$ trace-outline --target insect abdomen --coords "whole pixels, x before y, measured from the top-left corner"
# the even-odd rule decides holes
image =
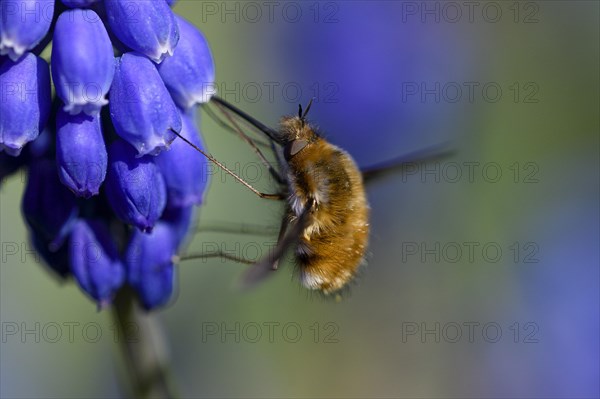
[[[348,154],[320,138],[320,142],[314,145],[299,157],[290,162],[290,176],[291,193],[290,204],[294,213],[298,215],[309,197],[316,199],[316,209],[302,235],[296,252],[298,265],[303,285],[310,289],[316,289],[329,293],[339,290],[352,278],[363,261],[367,246],[369,233],[368,206],[360,172],[354,162]]]

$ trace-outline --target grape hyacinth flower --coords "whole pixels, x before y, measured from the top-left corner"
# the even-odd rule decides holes
[[[161,219],[162,222],[168,223],[174,236],[177,249],[178,249],[185,245],[185,241],[190,230],[194,228],[195,210],[195,206],[180,207],[172,205],[168,202]]]
[[[18,61],[7,60],[0,67],[0,108],[1,112],[0,125],[0,151],[4,151],[9,155],[18,156],[25,144],[36,139],[46,124],[49,115],[51,99],[49,70],[47,62],[33,54],[29,53]]]
[[[65,104],[64,110],[72,115],[76,115],[83,111],[89,115],[98,114],[101,108],[108,103],[105,97],[112,83],[115,65],[112,46],[106,30],[98,15],[92,10],[73,9],[62,13],[56,23],[53,40],[52,57],[52,76],[57,94]],[[77,40],[73,40],[73,36],[77,36]]]
[[[194,149],[182,140],[175,140],[171,146],[170,150],[161,152],[155,159],[155,162],[159,168],[165,180],[170,204],[182,208],[201,204],[208,182],[208,176],[206,172],[209,166],[206,158],[198,155]],[[195,127],[193,116],[182,113],[183,128],[180,134],[198,147],[204,148],[199,133]]]
[[[211,52],[207,42],[203,35],[191,24],[181,17],[176,17],[180,30],[180,41],[172,57],[165,59],[157,68],[162,78],[178,106],[184,109],[188,109],[198,104],[208,102],[215,91],[214,83],[215,73]]]
[[[61,182],[77,195],[83,197],[88,198],[99,193],[100,186],[104,182],[107,169],[107,154],[101,128],[100,116],[90,116],[83,113],[76,115],[71,115],[60,109],[57,115],[56,140],[56,157],[59,168],[59,175]]]
[[[55,4],[55,0],[11,0],[11,1],[0,1],[0,55],[6,55],[13,61],[18,61],[27,51],[31,51],[42,41],[49,31],[51,23],[53,19]]]
[[[114,79],[110,94],[110,107],[111,117],[117,134],[127,141],[138,150],[140,156],[148,154],[155,155],[169,146],[176,136],[171,130],[181,132],[181,117],[154,64],[145,57],[137,53],[126,53],[117,61]]]
[[[99,2],[101,0],[61,0],[62,3],[66,6],[70,8],[86,8],[91,6],[95,3]]]
[[[107,227],[101,222],[97,220],[86,221],[80,219],[73,228],[70,241],[70,262],[73,274],[84,291],[98,302],[99,307],[103,307],[109,304],[117,289],[121,287],[124,281],[124,267],[118,255],[116,244],[113,242]]]
[[[130,0],[126,1],[114,0],[104,0],[108,22],[114,34],[120,41],[133,50],[142,54],[158,64],[172,54],[179,41],[179,28],[174,15],[166,1],[146,0]]]
[[[129,224],[133,225],[146,232],[150,232],[163,212],[166,205],[166,187],[163,177],[151,156],[137,158],[133,147],[122,140],[116,140],[109,149],[109,167],[106,187],[108,199],[117,217]]]
[[[173,291],[174,269],[173,258],[177,250],[177,242],[171,227],[166,222],[159,222],[151,233],[147,234],[137,231],[133,233],[125,255],[128,282],[138,291],[142,304],[147,310],[165,304],[169,299]]]
[[[27,168],[27,183],[21,207],[33,246],[54,271],[65,277],[72,276],[83,291],[102,308],[108,306],[124,285],[134,289],[144,308],[150,310],[168,303],[173,293],[175,271],[173,262],[194,223],[195,207],[201,204],[208,180],[206,160],[176,137],[177,131],[202,148],[202,141],[195,123],[196,105],[209,100],[211,93],[204,90],[214,82],[214,63],[206,40],[193,25],[174,14],[170,7],[176,1],[156,0],[134,0],[126,2],[114,0],[0,0],[0,177],[8,176],[20,168]],[[50,63],[38,55],[51,43],[52,47]],[[50,73],[54,87],[51,91]]]
[[[51,252],[60,248],[70,233],[78,213],[78,209],[75,197],[69,191],[65,186],[59,182],[55,163],[49,159],[43,158],[30,163],[27,184],[23,198],[22,207],[23,214],[31,229],[42,241],[47,243],[48,248]]]

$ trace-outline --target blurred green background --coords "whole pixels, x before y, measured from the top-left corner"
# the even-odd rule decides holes
[[[222,96],[273,127],[282,115],[296,112],[298,103],[317,97],[309,118],[320,125],[330,140],[348,150],[362,166],[440,143],[449,143],[456,155],[378,180],[368,191],[372,212],[372,233],[368,265],[340,304],[306,292],[292,276],[292,266],[283,267],[270,281],[247,293],[233,288],[244,266],[220,261],[183,263],[178,269],[178,294],[172,305],[153,314],[162,322],[172,374],[182,397],[566,397],[599,397],[599,349],[599,4],[591,1],[480,2],[470,11],[463,3],[366,1],[318,2],[225,2],[179,1],[174,10],[195,23],[210,41],[217,66],[217,86]],[[0,272],[2,335],[0,381],[1,397],[120,397],[119,361],[109,312],[99,312],[72,282],[59,283],[23,249],[19,258],[3,256]],[[200,227],[217,224],[256,225],[277,229],[282,206],[257,199],[240,185],[216,173],[198,218]],[[200,124],[210,152],[228,165],[237,165],[252,179],[256,159],[242,142],[203,116]],[[0,206],[2,242],[26,245],[26,231],[18,209],[25,182],[20,174],[2,184]],[[251,257],[275,237],[198,232],[192,239],[189,250],[200,251],[213,243]],[[270,192],[274,187],[265,177],[255,184]]]

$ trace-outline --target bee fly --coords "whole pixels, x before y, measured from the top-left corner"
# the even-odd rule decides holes
[[[280,230],[277,244],[271,253],[246,271],[243,280],[247,286],[262,280],[273,270],[277,269],[279,260],[290,246],[295,246],[295,258],[301,281],[306,288],[328,294],[338,292],[354,277],[365,258],[369,234],[369,209],[362,177],[371,178],[407,161],[402,159],[379,165],[362,172],[348,153],[325,140],[306,119],[312,103],[312,99],[304,111],[300,105],[298,115],[282,117],[278,131],[268,127],[221,98],[213,95],[212,100],[229,121],[229,125],[218,118],[214,119],[236,133],[253,148],[270,172],[280,184],[281,192],[276,194],[266,194],[257,190],[210,155],[176,133],[182,139],[261,198],[287,201],[286,209]],[[269,139],[280,163],[281,174],[269,164],[256,143],[245,134],[229,112],[234,114],[263,134]],[[254,263],[223,253],[215,253],[183,256],[182,260],[212,257],[222,257],[245,263]],[[281,146],[277,152],[274,144]]]

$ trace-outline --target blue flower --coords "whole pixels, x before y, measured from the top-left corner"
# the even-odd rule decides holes
[[[42,258],[48,267],[61,278],[67,278],[70,274],[70,267],[68,247],[66,242],[57,248],[51,245],[33,230],[30,234],[30,241],[37,252]]]
[[[23,167],[28,169],[28,179],[22,203],[22,211],[33,247],[56,273],[64,277],[72,273],[82,289],[101,306],[107,305],[125,281],[125,258],[130,283],[138,292],[142,305],[148,310],[164,304],[172,297],[174,271],[173,260],[193,226],[196,205],[201,204],[207,185],[207,161],[181,140],[173,143],[179,132],[201,148],[202,142],[194,122],[194,106],[209,99],[213,90],[214,66],[206,40],[190,23],[180,18],[184,36],[176,56],[172,57],[179,41],[179,24],[170,7],[176,0],[61,0],[64,6],[51,0],[0,0],[0,181]],[[51,65],[35,55],[43,52],[51,42]],[[52,94],[50,74],[56,88]],[[164,60],[160,74],[157,67]]]
[[[101,107],[107,104],[106,96],[112,83],[115,66],[112,46],[107,32],[98,15],[92,10],[75,9],[63,12],[58,18],[55,29],[52,51],[52,75],[57,94],[65,104],[64,110],[72,114],[77,114],[83,111],[90,115],[99,113]]]
[[[31,50],[37,46],[47,34],[53,18],[55,0],[4,0],[0,2],[0,55],[8,55],[12,61],[16,61],[24,55],[27,51]]]
[[[172,97],[179,107],[187,109],[197,104],[208,102],[215,91],[215,65],[207,41],[200,31],[193,25],[181,17],[176,16],[180,31],[180,41],[172,57],[167,58],[157,67],[162,78]]]
[[[22,212],[31,229],[38,235],[43,242],[48,243],[49,250],[54,251],[60,247],[69,234],[78,214],[78,207],[74,196],[58,179],[55,161],[48,159],[37,159],[29,165],[28,179],[22,202]]]
[[[177,207],[185,207],[196,204],[197,205],[202,204],[204,193],[208,185],[208,162],[206,158],[198,153],[190,146],[182,140],[178,138],[172,144],[169,150],[162,152],[156,156],[155,161],[161,172],[165,180],[168,193],[168,200],[171,205]],[[193,114],[191,115],[182,114],[183,128],[180,134],[189,140],[200,148],[204,148],[197,130],[195,126]]]
[[[50,131],[55,127],[47,125],[37,138],[26,146],[25,150],[25,154],[22,154],[18,157],[23,157],[28,158],[30,162],[38,158],[49,157],[52,155],[51,153],[54,146],[55,139],[54,132]]]
[[[169,202],[161,218],[161,222],[167,223],[170,227],[173,235],[173,239],[176,247],[180,248],[185,244],[185,240],[195,227],[194,221],[195,219],[196,213],[193,206],[181,207],[172,206]]]
[[[144,55],[157,63],[162,62],[165,57],[172,55],[179,39],[179,29],[173,13],[165,0],[130,0],[126,1],[116,0],[105,0],[107,19],[111,29],[118,39],[131,49]]]
[[[51,100],[50,95],[50,81],[48,65],[44,60],[29,53],[16,63],[10,60],[5,61],[0,67],[0,109],[1,113],[0,124],[0,151],[5,150],[9,155],[18,156],[25,144],[35,139],[40,133],[46,124],[49,114]]]
[[[117,289],[121,287],[124,282],[125,274],[124,267],[119,258],[116,245],[113,241],[106,225],[99,221],[95,220],[90,221],[78,220],[73,229],[70,240],[70,258],[71,270],[81,288],[97,302],[101,308],[110,303]]]
[[[148,154],[155,155],[168,146],[176,137],[171,130],[181,131],[181,117],[154,65],[150,60],[140,54],[132,53],[125,53],[117,62],[113,86],[110,92],[110,108],[111,118],[117,134],[127,141],[137,149],[140,156]]]
[[[59,171],[59,175],[61,182],[77,195],[86,198],[97,195],[106,175],[107,165],[107,154],[102,133],[99,116],[89,116],[84,114],[70,115],[60,109],[57,116],[56,159]]]
[[[46,127],[35,140],[30,143],[19,156],[10,156],[4,152],[0,152],[0,187],[3,179],[15,173],[23,167],[25,167],[33,162],[38,158],[47,157],[53,145],[54,138],[48,127]]]
[[[97,3],[101,0],[61,0],[62,3],[68,7],[73,8],[86,8],[91,6],[95,4],[93,3]]]
[[[127,281],[137,292],[144,308],[149,310],[165,304],[171,296],[173,291],[174,269],[173,258],[177,250],[177,245],[174,241],[172,228],[164,222],[158,222],[151,234],[145,234],[138,231],[134,232],[127,248],[125,256],[125,261],[127,272]]]
[[[164,211],[166,203],[166,189],[163,177],[151,156],[136,157],[134,148],[122,140],[118,140],[109,147],[109,163],[106,184],[106,193],[109,201],[117,217],[125,222],[133,225],[146,232],[150,232]]]

